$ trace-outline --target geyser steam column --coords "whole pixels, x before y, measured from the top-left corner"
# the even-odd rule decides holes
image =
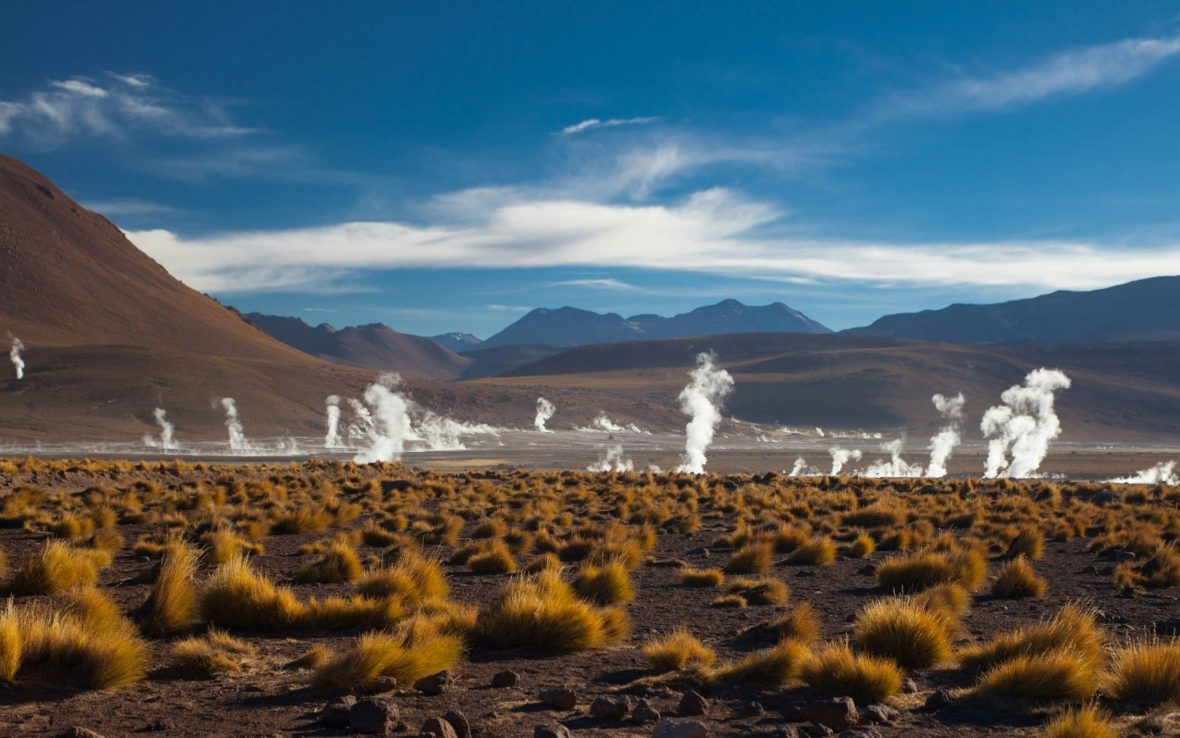
[[[544,432],[552,432],[545,426],[555,413],[556,409],[555,405],[544,397],[538,397],[536,405],[536,413],[534,421],[534,425],[537,431]]]
[[[1054,407],[1054,391],[1071,387],[1071,380],[1061,370],[1041,368],[1028,373],[1023,386],[1015,385],[1001,393],[1003,404],[989,408],[982,418],[981,429],[985,437],[990,438],[984,478],[996,478],[1007,470],[1005,476],[1016,478],[1028,477],[1036,472],[1047,454],[1050,442],[1061,434],[1061,426]],[[1010,464],[1007,457],[1010,448],[1012,456]]]
[[[686,439],[685,452],[676,471],[702,475],[707,460],[705,452],[711,443],[722,418],[720,410],[721,401],[733,390],[734,382],[730,374],[716,365],[716,357],[711,351],[697,355],[695,370],[690,373],[691,381],[679,395],[681,410],[692,418],[686,427]]]
[[[929,465],[925,476],[932,478],[941,478],[946,476],[947,472],[946,464],[954,450],[961,442],[960,429],[965,401],[964,396],[960,393],[953,397],[946,397],[940,394],[933,395],[932,400],[936,408],[946,423],[935,436],[931,438],[928,448],[931,452]]]
[[[19,380],[23,379],[25,363],[20,353],[26,348],[18,337],[13,336],[12,339],[9,357],[14,368],[16,377]]]
[[[231,451],[245,451],[250,450],[250,445],[245,436],[243,426],[239,418],[235,400],[228,397],[220,398],[220,403],[225,412],[225,424],[228,435],[228,446]]]

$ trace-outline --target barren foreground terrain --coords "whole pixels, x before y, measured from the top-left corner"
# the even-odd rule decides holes
[[[561,735],[828,735],[1175,735],[1180,733],[1180,648],[1170,640],[1180,629],[1179,488],[1091,483],[869,480],[855,478],[484,470],[447,472],[333,462],[220,466],[179,462],[41,461],[0,461],[0,577],[12,600],[0,622],[0,735],[60,735],[75,725],[105,735],[348,735],[362,729],[378,733],[495,736]],[[1072,725],[1110,732],[1054,732]]]

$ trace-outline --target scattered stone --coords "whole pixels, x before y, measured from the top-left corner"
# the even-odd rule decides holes
[[[910,694],[914,694],[920,691],[919,687],[915,680],[911,678],[906,678],[903,683],[902,689],[904,693]]]
[[[688,562],[680,559],[670,558],[666,559],[650,559],[647,565],[653,568],[686,568],[690,566]]]
[[[90,729],[79,726],[72,726],[61,734],[61,738],[103,738],[102,735]]]
[[[825,736],[830,736],[834,735],[834,731],[830,728],[819,723],[813,723],[801,729],[803,734],[815,738],[821,738]]]
[[[877,568],[874,564],[866,564],[857,569],[857,574],[865,576],[875,576]]]
[[[865,729],[852,729],[843,731],[838,734],[837,738],[881,738],[882,734],[876,728],[869,728]]]
[[[878,723],[891,723],[899,717],[899,711],[889,706],[881,704],[873,704],[865,708],[863,712],[864,718],[871,722]]]
[[[835,730],[845,730],[856,726],[860,720],[859,713],[853,700],[848,697],[837,697],[824,700],[820,700],[809,703],[805,710],[807,718],[815,722]]]
[[[454,680],[450,672],[445,670],[422,678],[415,682],[414,687],[416,690],[427,696],[436,696],[441,694],[448,690],[454,684]]]
[[[708,700],[694,690],[690,690],[684,693],[678,705],[678,713],[683,716],[700,716],[708,714],[710,707]]]
[[[472,738],[472,731],[469,722],[463,713],[457,710],[451,710],[443,715],[443,719],[451,725],[459,738]]]
[[[322,707],[319,713],[319,722],[328,727],[344,727],[350,724],[350,711],[357,701],[355,696],[349,695],[334,699]]]
[[[491,687],[502,688],[509,688],[518,686],[520,682],[520,675],[516,672],[509,670],[504,670],[496,673],[493,677],[491,683]]]
[[[661,717],[660,712],[653,707],[646,699],[640,699],[632,713],[633,719],[640,723],[654,723],[659,721]]]
[[[599,720],[620,721],[625,719],[630,711],[630,701],[626,698],[615,698],[600,696],[591,703],[590,710],[591,716]]]
[[[692,549],[687,552],[687,556],[700,556],[707,557],[711,554],[709,548],[704,546],[700,546]]]
[[[1133,551],[1116,549],[1109,552],[1108,558],[1116,562],[1131,561],[1135,560],[1137,557]]]
[[[657,723],[653,731],[653,738],[707,738],[709,734],[708,729],[703,723],[696,721],[679,722],[663,719]]]
[[[924,705],[926,710],[939,710],[954,703],[955,699],[948,689],[943,688],[936,691],[927,698]]]
[[[554,723],[541,725],[536,726],[533,734],[534,738],[571,738],[571,733],[567,727],[563,725]]]
[[[353,704],[349,712],[349,727],[354,731],[359,733],[384,735],[391,731],[394,726],[398,721],[399,711],[396,705],[382,700],[365,699],[357,701]]]
[[[423,724],[420,732],[422,736],[429,735],[437,736],[435,738],[458,738],[456,731],[450,722],[442,718],[436,717],[427,719]]]
[[[1096,565],[1091,564],[1085,567],[1082,571],[1083,574],[1094,575],[1098,574],[1100,568]]]
[[[563,688],[546,690],[538,696],[539,701],[544,705],[555,710],[568,711],[574,709],[577,703],[577,695],[571,690]]]

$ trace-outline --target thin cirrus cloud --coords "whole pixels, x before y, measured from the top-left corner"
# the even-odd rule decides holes
[[[920,285],[960,285],[1087,289],[1149,276],[1180,273],[1180,244],[1120,248],[1112,253],[1107,244],[1063,241],[1007,241],[984,243],[876,242],[797,236],[783,228],[783,213],[770,204],[747,200],[728,190],[718,188],[698,192],[676,203],[637,206],[569,200],[525,200],[493,206],[478,219],[457,223],[350,222],[327,227],[227,234],[187,239],[166,230],[131,231],[127,234],[133,242],[195,288],[222,292],[303,289],[322,285],[324,269],[340,277],[336,289],[346,289],[348,277],[366,270],[429,268],[488,268],[595,267],[707,273],[773,282],[848,282]]]
[[[602,128],[611,128],[625,126],[635,126],[651,124],[661,120],[656,116],[646,116],[644,117],[620,118],[612,118],[604,120],[596,118],[590,118],[565,127],[559,132],[563,135],[571,136]]]
[[[51,80],[41,89],[35,90],[20,98],[0,100],[0,141],[15,141],[53,149],[79,137],[91,137],[123,140],[135,133],[149,133],[162,136],[195,139],[220,139],[246,136],[258,130],[235,125],[221,101],[179,94],[164,88],[150,75],[108,73],[97,78],[78,76],[63,80]]]

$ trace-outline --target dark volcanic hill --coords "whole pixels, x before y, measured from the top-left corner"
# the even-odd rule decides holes
[[[783,304],[778,302],[763,306],[747,306],[735,300],[726,300],[714,305],[706,306],[668,318],[652,314],[643,314],[626,318],[614,313],[601,314],[570,307],[556,309],[538,308],[482,343],[480,349],[512,345],[537,345],[563,347],[583,346],[601,343],[708,335],[765,332],[781,332],[819,334],[830,332],[827,328]]]
[[[428,338],[400,333],[382,324],[371,324],[346,328],[338,330],[325,322],[313,327],[299,318],[275,316],[249,312],[246,317],[255,325],[272,337],[303,352],[332,362],[384,371],[440,379],[455,379],[471,362]]]
[[[448,333],[431,336],[431,339],[452,351],[461,354],[478,348],[483,340],[469,333],[456,332]]]
[[[956,304],[942,309],[885,316],[866,327],[854,329],[848,332],[936,341],[991,343],[1117,343],[1143,341],[1180,341],[1180,276],[1145,279],[1089,292],[1060,291],[1032,298],[988,305]]]

